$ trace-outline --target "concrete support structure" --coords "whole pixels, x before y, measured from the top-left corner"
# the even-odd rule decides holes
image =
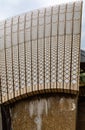
[[[77,102],[77,98],[76,96],[66,95],[68,96],[61,94],[52,94],[48,96],[44,95],[43,97],[39,96],[37,100],[37,97],[28,99],[26,100],[20,101],[14,104],[12,108],[11,107],[12,118],[11,116],[12,122],[12,126],[13,130],[53,130],[76,130],[76,118]]]

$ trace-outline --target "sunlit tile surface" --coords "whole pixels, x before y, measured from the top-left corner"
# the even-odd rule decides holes
[[[17,98],[25,94],[32,95],[38,93],[54,91],[59,92],[77,93],[79,89],[79,61],[81,30],[81,24],[82,6],[82,2],[73,2],[75,3],[71,3],[59,5],[29,12],[0,22],[0,67],[1,87],[2,103],[9,101],[12,99]]]

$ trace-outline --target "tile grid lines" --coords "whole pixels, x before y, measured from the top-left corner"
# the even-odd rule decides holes
[[[65,17],[64,30],[64,49],[63,62],[63,92],[64,90],[64,86],[65,88],[64,83],[65,81],[64,80],[65,72],[64,74],[65,62],[65,47],[66,35],[66,17],[67,9],[67,5],[66,3],[65,12]]]
[[[44,74],[44,78],[43,76],[44,80],[44,92],[45,90],[45,27],[46,17],[45,19],[46,13],[46,9],[45,7],[44,16],[44,34],[43,39],[44,37],[44,41],[43,45],[44,43],[43,50],[44,50],[43,61],[44,62],[43,64],[44,68],[43,66],[44,72],[43,71]]]
[[[7,71],[7,66],[6,53],[6,40],[5,36],[6,30],[5,31],[6,22],[5,20],[4,27],[4,45],[5,57],[5,65],[6,73],[6,77],[7,89],[7,98],[9,101],[8,92],[8,84]],[[6,97],[5,96],[5,98],[6,98]]]
[[[13,45],[12,40],[12,29],[13,25],[12,27],[13,23],[13,19],[12,17],[11,24],[11,56],[12,60],[11,58],[12,62],[12,74],[13,86],[13,99],[15,97],[15,93],[14,82],[14,74],[13,61],[13,48],[12,43]]]
[[[73,21],[74,17],[74,9],[75,3],[73,3],[73,10],[72,23],[72,36],[71,36],[72,38],[71,42],[72,40],[71,45],[71,57],[70,70],[70,88],[69,88],[71,92],[71,74],[72,62],[72,52],[73,40],[73,31],[74,19]]]
[[[48,31],[48,40],[46,36],[47,34],[46,25],[47,27],[47,20],[45,22],[45,91],[49,92],[50,90],[50,84],[51,86],[50,81],[51,80],[50,77],[51,79],[50,72],[51,72],[50,68],[51,67],[50,64],[51,59],[50,61],[51,58],[49,53],[52,53],[50,52],[51,48],[51,41],[50,43],[51,39],[51,36],[50,38],[51,32],[51,25],[52,27],[51,23]],[[46,11],[45,18],[47,19],[47,8]],[[50,24],[51,22],[51,15],[49,15],[50,17]],[[50,8],[48,8],[52,11],[52,7],[51,10]],[[48,12],[52,13],[50,11]],[[49,32],[50,30],[50,34]],[[48,43],[48,47],[47,45]],[[48,25],[49,25],[49,24],[48,23]],[[48,80],[49,80],[49,81],[48,82]]]
[[[6,27],[4,28],[9,28],[11,25]],[[71,21],[69,20],[65,19],[67,20],[66,21]],[[13,25],[18,25],[16,24],[18,23],[14,24]],[[81,18],[76,19],[79,20]],[[35,24],[34,28],[36,26]],[[80,11],[75,11],[78,12]],[[66,13],[61,13],[64,14]],[[63,21],[64,23],[64,20],[62,20]],[[24,22],[19,22],[22,23]],[[30,28],[29,26],[28,29]],[[71,13],[73,13],[72,11]],[[55,15],[54,13],[53,15]],[[2,30],[1,28],[0,30]],[[67,13],[68,13],[68,12],[67,11]],[[36,21],[36,18],[35,19]],[[26,22],[27,22],[27,21],[26,20]],[[41,26],[42,26],[42,25],[41,24]],[[7,35],[8,35],[8,34],[7,33]]]
[[[19,47],[19,25],[20,15],[18,18],[18,26],[17,33],[18,31],[17,36],[18,48],[18,65],[19,77],[19,95],[21,95],[21,89],[20,76],[20,60]]]
[[[32,23],[33,11],[31,14],[31,29],[30,38],[31,42],[30,40],[31,48],[31,81],[32,93],[33,91],[33,80],[32,67]]]
[[[38,43],[38,37],[39,25],[39,9],[38,11],[37,24],[37,88],[39,93],[39,63],[38,54],[38,50],[39,46],[38,48],[39,41]]]
[[[25,69],[25,85],[26,95],[27,93],[27,85],[26,72],[26,44],[25,40],[26,42],[25,38],[26,30],[25,32],[26,24],[26,15],[25,13],[25,17],[24,20],[25,18],[24,23],[24,57]]]
[[[76,57],[77,59],[76,59],[76,66],[77,66],[77,69],[76,70],[74,69],[74,64],[75,64],[74,58],[75,59],[75,56],[74,53],[76,48],[79,48],[77,46],[75,47],[75,45],[76,43],[74,43],[75,40],[78,40],[78,43],[77,43],[79,47],[79,39],[81,39],[79,37],[77,38],[75,36],[80,36],[77,34],[75,35],[75,33],[72,35],[73,37],[72,37],[72,55],[71,56],[72,56],[72,62],[74,61],[74,63],[71,64],[71,92],[75,94],[77,90],[78,91],[78,88],[79,86],[77,86],[78,84],[77,83],[75,84],[73,82],[74,82],[75,78],[74,78],[74,74],[73,73],[74,73],[74,70],[77,71],[75,75],[76,76],[77,73],[76,81],[75,82],[78,82],[78,78],[77,77],[78,77],[78,69],[79,67],[77,62],[78,62],[78,57],[77,56],[78,56],[78,54],[76,54]],[[73,19],[73,27],[74,27],[74,23],[76,20]],[[73,12],[74,12],[74,9],[75,9],[75,3],[74,4]],[[79,24],[79,30],[80,30],[80,24]],[[74,13],[73,13],[73,17],[74,17]],[[79,51],[78,49],[77,51]],[[73,29],[74,30],[74,28]],[[78,53],[80,53],[78,52]],[[75,86],[76,85],[76,86]],[[76,91],[75,90],[76,90]]]
[[[31,40],[26,40],[28,41],[24,41],[26,42],[30,42]],[[23,44],[23,42],[20,42],[20,44]],[[12,45],[13,47],[18,45]],[[11,47],[6,47],[6,49],[7,49]],[[69,36],[71,34],[66,34]],[[63,36],[63,34],[59,35],[62,36]],[[46,36],[47,39],[49,36]],[[35,39],[33,40],[32,41],[33,41],[37,40]],[[79,35],[81,34],[79,33],[78,33]],[[3,49],[4,50],[0,50],[1,51],[5,50]],[[38,38],[41,39],[43,38]],[[77,35],[76,33],[75,35]],[[77,21],[77,20],[76,19],[76,21]],[[22,31],[23,31],[23,30],[22,29]]]
[[[57,84],[58,82],[58,42],[59,36],[58,38],[59,34],[59,18],[60,8],[60,4],[58,7],[58,20],[57,27],[58,25],[57,30],[57,56],[56,60],[57,58],[56,62],[57,60],[56,65],[57,65],[56,68],[56,87],[58,92]]]
[[[75,37],[77,35],[80,35],[80,33],[76,34],[75,33]],[[29,41],[25,41],[25,42],[29,42],[32,40],[27,40]],[[18,45],[12,45],[13,47]],[[9,47],[5,48],[7,49],[11,48]],[[66,34],[69,36],[70,36],[70,34]],[[33,41],[37,40],[35,39],[33,40],[32,41]],[[22,44],[23,44],[23,42],[19,43]],[[50,36],[45,37],[48,38]],[[0,50],[1,51],[5,50],[3,49],[4,50]],[[64,35],[59,35],[62,36]],[[41,39],[43,38],[38,38]],[[55,35],[54,34],[54,36],[55,36]]]
[[[81,3],[81,9],[80,22],[80,36],[79,43],[81,43],[81,37],[82,25],[82,12],[83,4],[83,0]],[[78,78],[77,86],[79,86],[80,73],[80,52],[81,44],[80,44],[79,48],[79,52],[78,63],[78,67],[79,65],[78,70],[78,75],[79,73]],[[79,92],[79,87],[78,90]]]
[[[52,41],[52,36],[51,38],[52,34],[52,17],[53,11],[53,7],[51,7],[51,15],[50,20],[51,24],[50,29],[50,91],[51,89],[51,47],[52,49],[51,45]]]
[[[10,32],[9,34],[6,34],[6,36],[9,36]],[[19,32],[23,31],[23,29],[19,31]],[[76,21],[80,21],[78,20],[80,19],[76,20]],[[17,32],[15,32],[13,33],[12,31],[13,34]],[[66,34],[69,35],[71,34]],[[17,45],[12,45],[15,46]],[[10,47],[5,47],[8,48]],[[55,21],[54,23],[56,23]],[[25,42],[27,42],[26,40]],[[48,25],[48,24],[47,23],[47,25]],[[41,26],[41,25],[40,24],[40,26]],[[27,29],[28,29],[28,28],[27,27]],[[80,34],[80,33],[79,32],[79,34]],[[62,35],[62,34],[61,33],[61,35]],[[35,40],[35,39],[34,38],[34,40]]]
[[[45,7],[44,16],[44,27],[43,31],[41,30],[44,34],[39,37],[39,27],[42,25],[39,25],[39,9],[38,11],[38,15],[36,14],[31,13],[31,19],[30,36],[30,40],[26,41],[26,36],[25,38],[26,32],[26,13],[24,17],[23,16],[24,21],[23,26],[24,26],[23,31],[24,33],[20,35],[21,29],[20,31],[20,26],[22,30],[21,24],[22,17],[18,16],[18,20],[17,27],[18,25],[17,32],[17,45],[13,45],[13,32],[12,34],[13,26],[13,18],[11,21],[11,25],[9,29],[6,28],[6,22],[7,22],[7,28],[8,26],[9,21],[7,21],[5,21],[4,28],[4,43],[5,59],[6,78],[7,90],[7,100],[9,100],[9,95],[10,93],[8,91],[9,84],[11,84],[11,79],[13,76],[13,86],[10,86],[13,91],[13,98],[17,96],[15,94],[16,92],[16,88],[14,87],[15,81],[14,77],[15,77],[14,72],[16,68],[16,63],[14,68],[14,59],[15,59],[16,59],[16,56],[14,52],[13,51],[14,48],[12,47],[17,46],[18,48],[18,60],[17,64],[18,69],[16,72],[17,74],[19,70],[19,74],[20,75],[16,74],[19,78],[19,91],[17,94],[18,97],[20,94],[21,98],[23,95],[21,95],[25,93],[28,95],[29,91],[27,91],[27,74],[31,74],[31,84],[30,87],[32,95],[36,93],[40,93],[39,83],[40,79],[42,83],[44,79],[44,85],[43,83],[44,89],[42,89],[46,92],[48,92],[55,86],[51,86],[51,82],[55,82],[55,79],[56,79],[56,87],[56,91],[61,92],[65,92],[65,86],[63,85],[66,85],[65,79],[69,80],[70,79],[69,86],[67,90],[69,89],[69,93],[70,92],[74,94],[78,91],[78,84],[79,74],[78,76],[77,73],[79,73],[79,69],[78,71],[79,65],[79,55],[78,48],[80,51],[80,47],[79,45],[80,39],[79,34],[81,34],[79,31],[81,27],[81,17],[79,22],[80,27],[79,29],[75,31],[75,30],[77,27],[73,24],[78,20],[74,20],[74,16],[75,2],[73,5],[72,28],[72,33],[70,34],[66,34],[66,26],[67,28],[66,21],[66,16],[68,3],[65,7],[65,19],[63,25],[62,24],[63,28],[62,27],[60,28],[59,20],[60,10],[61,6],[58,7],[58,19],[57,23],[55,22],[57,25],[57,32],[55,36],[55,29],[53,33],[52,32],[52,25],[53,7],[51,7],[51,10],[48,10],[47,11]],[[31,68],[28,73],[26,73],[27,69],[26,65],[30,62],[27,63],[26,54],[29,48],[27,50],[26,46],[28,43],[28,41],[31,47],[31,53],[29,52],[28,56],[32,55],[31,56]],[[11,28],[11,33],[10,37],[11,39],[9,40],[11,45],[10,46],[11,51],[10,50],[8,51],[9,46],[6,46],[6,42],[7,31],[8,29],[8,33],[10,28]],[[68,54],[67,55],[68,51],[65,52],[66,48],[66,45],[68,44],[70,44],[70,41],[71,43],[71,56],[70,53]],[[69,71],[70,71],[70,76],[69,78],[66,78],[65,75],[67,74],[66,69]],[[36,18],[32,16],[35,15],[36,15],[37,19],[37,25],[36,23],[34,24],[33,23],[33,19]],[[70,65],[70,70],[65,65],[66,61],[67,61],[70,60],[68,64]],[[11,65],[12,63],[12,76],[11,78],[11,73],[9,69],[8,65]],[[23,82],[21,82],[22,78],[24,80],[25,80],[25,84],[22,93],[22,86],[24,81]],[[39,51],[39,46],[42,48],[43,47],[43,49],[42,53],[39,58],[39,56],[41,48]],[[49,18],[46,19],[47,16],[46,11],[49,13],[52,12],[49,15]],[[37,31],[36,37],[35,35],[34,37],[34,32],[36,29]],[[56,76],[56,78],[55,78],[52,77],[51,73],[55,75],[56,74]],[[52,41],[52,39],[55,43],[57,39],[57,43],[54,44],[54,42],[51,46]],[[43,70],[40,74],[40,67],[42,67]],[[78,46],[75,50],[77,43],[75,45],[75,42],[78,42]],[[77,70],[75,70],[75,62],[77,65]],[[43,46],[39,44],[39,41],[43,43]],[[56,62],[54,62],[55,58],[52,56],[55,56],[56,54]],[[35,30],[31,29],[35,26],[32,26],[35,25],[36,24],[35,28]],[[22,40],[21,37],[19,37],[23,35],[24,37]],[[58,48],[54,49],[53,45],[57,47]],[[74,85],[73,81],[78,82]],[[50,29],[50,33],[49,31],[48,34],[46,29],[48,29],[48,32]],[[67,45],[69,51],[70,51],[69,45],[68,46]],[[12,57],[8,60],[8,56]],[[44,59],[40,61],[40,57]],[[47,28],[46,28],[46,25],[50,25]],[[68,43],[66,44],[66,37]],[[33,45],[37,46],[36,47],[35,49]],[[71,35],[71,41],[68,38],[70,38]],[[58,62],[60,62],[64,65],[62,65]],[[75,76],[77,75],[77,76],[77,78],[73,77]],[[20,48],[24,49],[21,51]],[[78,58],[78,59],[73,58],[75,57]],[[42,78],[43,74],[44,76],[42,80]],[[53,72],[56,70],[56,72],[57,73]],[[74,74],[74,70],[75,72],[76,74]],[[77,54],[74,53],[77,52]],[[10,56],[10,52],[11,54],[11,56]],[[71,59],[69,58],[70,56],[71,58]],[[68,58],[68,60],[65,59]],[[82,16],[82,11],[81,14]],[[64,27],[64,32],[63,30]],[[13,59],[14,56],[15,58]],[[53,65],[52,63],[53,60]],[[42,66],[43,63],[43,68]],[[50,21],[49,19],[50,17]],[[47,51],[46,49],[47,47]],[[22,60],[23,58],[23,62]],[[37,65],[37,69],[36,67]],[[56,65],[56,69],[55,68]]]
[[[50,90],[51,88],[51,53],[52,49],[51,51],[52,47],[51,48],[52,40],[52,19],[53,11],[53,7],[51,7],[51,19],[50,17],[51,21],[50,32]]]

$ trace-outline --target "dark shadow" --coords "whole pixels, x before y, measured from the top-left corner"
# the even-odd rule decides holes
[[[9,105],[5,106],[6,105],[2,105],[1,108],[2,118],[2,122],[3,130],[12,130],[11,127],[11,120],[10,113],[10,109]]]
[[[77,130],[85,130],[85,97],[83,96],[84,97],[79,97],[78,103],[78,107],[77,120]]]

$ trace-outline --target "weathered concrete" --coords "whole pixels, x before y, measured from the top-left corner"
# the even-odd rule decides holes
[[[20,101],[14,104],[11,109],[12,129],[15,130],[53,130],[76,130],[76,110],[77,102],[76,104],[77,98],[75,97],[60,95],[55,95],[53,96],[43,97],[39,99],[37,98],[31,100],[27,99],[23,101]]]

